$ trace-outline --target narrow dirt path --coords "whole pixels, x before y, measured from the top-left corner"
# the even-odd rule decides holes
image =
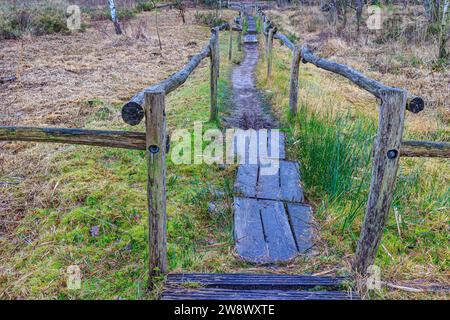
[[[234,68],[231,78],[232,86],[232,107],[228,116],[225,117],[224,122],[225,127],[232,127],[244,129],[250,129],[275,128],[279,125],[272,115],[270,111],[263,107],[262,96],[257,88],[254,74],[256,66],[258,62],[258,44],[250,43],[244,43],[244,58],[240,65]]]

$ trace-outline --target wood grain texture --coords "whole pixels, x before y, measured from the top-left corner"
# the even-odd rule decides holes
[[[270,79],[272,70],[272,60],[273,56],[272,52],[273,48],[273,39],[274,35],[276,32],[277,31],[276,28],[270,28],[268,32],[267,41],[267,78]]]
[[[227,289],[205,288],[190,289],[182,288],[175,288],[171,289],[166,289],[162,294],[162,300],[346,300],[359,299],[358,295],[349,293],[342,291],[294,291],[272,290],[233,290]]]
[[[313,239],[312,216],[312,208],[308,205],[292,203],[287,203],[287,209],[289,218],[295,241],[296,241],[298,251],[303,254],[308,253],[313,246],[313,244],[312,237]]]
[[[212,29],[212,33],[210,45],[210,120],[216,120],[218,115],[218,102],[217,98],[218,94],[218,88],[219,66],[220,55],[219,48],[219,40],[218,35],[219,33],[217,29]]]
[[[146,154],[148,170],[147,193],[148,197],[149,223],[149,285],[151,288],[154,282],[154,278],[167,271],[167,237],[166,194],[166,166],[165,162],[166,142],[165,96],[163,91],[147,92],[145,96],[145,103],[144,107],[146,118]]]
[[[291,260],[298,255],[296,244],[294,239],[283,203],[281,201],[259,200],[258,203],[259,203],[264,232],[265,237],[271,262],[274,263],[283,262]]]
[[[240,290],[252,290],[257,289],[264,290],[298,290],[311,289],[319,286],[326,290],[338,290],[344,288],[344,282],[349,279],[343,277],[313,276],[292,274],[276,274],[232,273],[226,274],[206,273],[185,273],[183,274],[167,274],[167,286],[176,285],[180,285],[184,283],[198,283],[205,287],[209,287],[229,289]]]
[[[298,98],[298,87],[299,69],[301,57],[301,47],[296,46],[292,52],[292,56],[290,72],[290,80],[289,103],[289,108],[291,116],[295,116],[297,114]]]
[[[236,197],[234,199],[234,234],[237,254],[245,260],[257,264],[262,264],[270,262],[270,259],[267,244],[266,245],[258,201],[255,199]]]
[[[236,180],[234,186],[234,191],[237,196],[243,196],[252,198],[256,196],[256,192],[257,194],[256,188],[258,177],[258,165],[244,164],[239,166],[237,173]]]
[[[400,154],[403,157],[433,157],[450,158],[450,142],[422,141],[403,141],[401,145]]]
[[[73,129],[61,128],[47,128],[25,127],[12,127],[0,127],[0,141],[24,141],[41,142],[89,145],[101,147],[107,147],[131,149],[142,150],[146,150],[146,142],[145,133],[141,132],[112,131],[102,130]]]
[[[394,190],[400,154],[399,153],[404,125],[406,96],[406,91],[395,89],[389,89],[391,90],[381,91],[382,102],[380,107],[380,111],[377,134],[374,147],[374,156],[372,168],[372,177],[367,207],[363,224],[352,267],[355,273],[364,274],[367,270],[374,262],[388,215]]]
[[[297,162],[289,161],[279,161],[280,171],[280,189],[281,193],[279,199],[284,201],[293,202],[303,202],[304,198],[303,191],[300,184],[300,173],[299,166]]]

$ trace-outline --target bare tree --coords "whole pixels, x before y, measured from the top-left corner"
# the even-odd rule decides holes
[[[117,35],[121,35],[122,33],[122,32],[118,18],[116,12],[116,6],[115,8],[114,0],[108,0],[111,14],[111,18],[113,22],[115,27],[115,31]]]
[[[445,0],[442,10],[441,25],[439,36],[439,58],[442,59],[446,59],[448,58],[448,54],[446,50],[446,45],[449,38],[447,23],[448,25],[448,14],[450,2],[450,0]]]

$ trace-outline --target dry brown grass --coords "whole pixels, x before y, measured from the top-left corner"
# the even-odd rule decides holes
[[[325,14],[316,7],[301,8],[281,11],[269,11],[268,15],[274,20],[276,25],[280,25],[285,32],[296,35],[299,39],[298,43],[310,45],[321,56],[340,63],[344,63],[358,70],[371,77],[389,85],[404,88],[409,91],[424,98],[426,102],[426,109],[418,116],[408,114],[406,123],[408,132],[419,135],[435,132],[439,129],[445,128],[445,132],[449,132],[450,108],[448,100],[450,93],[450,70],[447,66],[436,70],[433,63],[436,59],[437,51],[437,42],[432,39],[424,39],[420,41],[391,40],[380,44],[376,41],[380,34],[370,33],[363,25],[361,34],[358,39],[355,29],[354,17],[349,17],[348,27],[337,36],[327,22]],[[331,76],[327,78],[336,79],[340,86],[333,86],[340,92],[352,103],[361,103],[367,105],[367,94],[352,84],[347,85],[345,80],[338,76]]]

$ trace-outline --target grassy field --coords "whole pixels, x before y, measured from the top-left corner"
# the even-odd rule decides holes
[[[1,264],[0,298],[103,299],[131,299],[154,298],[158,289],[150,297],[146,291],[147,260],[147,245],[146,170],[144,152],[82,146],[62,146],[59,151],[47,159],[51,164],[46,172],[35,172],[35,179],[47,181],[46,188],[40,191],[48,201],[29,209],[20,221],[11,236],[21,241],[3,242],[0,248]],[[231,195],[235,167],[222,168],[212,165],[174,165],[168,158],[167,171],[168,255],[169,270],[174,271],[223,271],[236,262],[232,259],[231,208]],[[169,95],[167,99],[167,121],[170,131],[178,128],[191,129],[195,121],[202,121],[203,129],[220,128],[218,123],[209,121],[209,62],[205,63],[182,87]],[[224,31],[221,35],[221,75],[219,83],[219,104],[221,109],[228,107],[230,94],[229,84],[230,64],[227,60],[228,33]],[[86,127],[110,129],[130,129],[119,119],[112,121],[105,118],[101,111],[87,118]],[[69,265],[77,265],[82,269],[82,290],[67,290],[66,285],[66,270]],[[121,104],[110,105],[99,99],[95,102],[113,113],[120,112]],[[26,192],[27,186],[23,185],[14,190],[15,194]],[[45,152],[46,145],[38,145],[33,152]],[[144,130],[141,126],[132,130]],[[235,48],[234,55],[239,56]]]
[[[287,137],[289,159],[300,160],[307,200],[314,206],[318,233],[317,245],[320,255],[303,264],[303,269],[323,269],[327,264],[329,270],[348,270],[351,258],[355,251],[367,199],[371,174],[371,153],[377,125],[377,108],[375,99],[361,98],[357,88],[345,80],[320,70],[311,65],[301,65],[299,81],[300,91],[299,115],[292,120],[288,114],[290,51],[275,42],[272,79],[267,79],[264,58],[259,59],[258,72],[259,85],[283,122]],[[403,158],[400,162],[398,177],[392,208],[375,264],[380,267],[382,280],[390,283],[412,285],[448,285],[449,256],[448,239],[450,162],[442,159],[416,158]],[[416,129],[413,124],[419,121],[408,122],[413,116],[421,122],[434,121],[425,115],[411,115],[407,116],[404,138],[416,138],[441,141],[448,139],[448,125],[424,132],[420,127]],[[380,291],[368,292],[367,298],[428,298],[449,297],[444,294],[414,294],[401,291],[384,289]],[[351,101],[351,93],[355,92],[355,99]]]

